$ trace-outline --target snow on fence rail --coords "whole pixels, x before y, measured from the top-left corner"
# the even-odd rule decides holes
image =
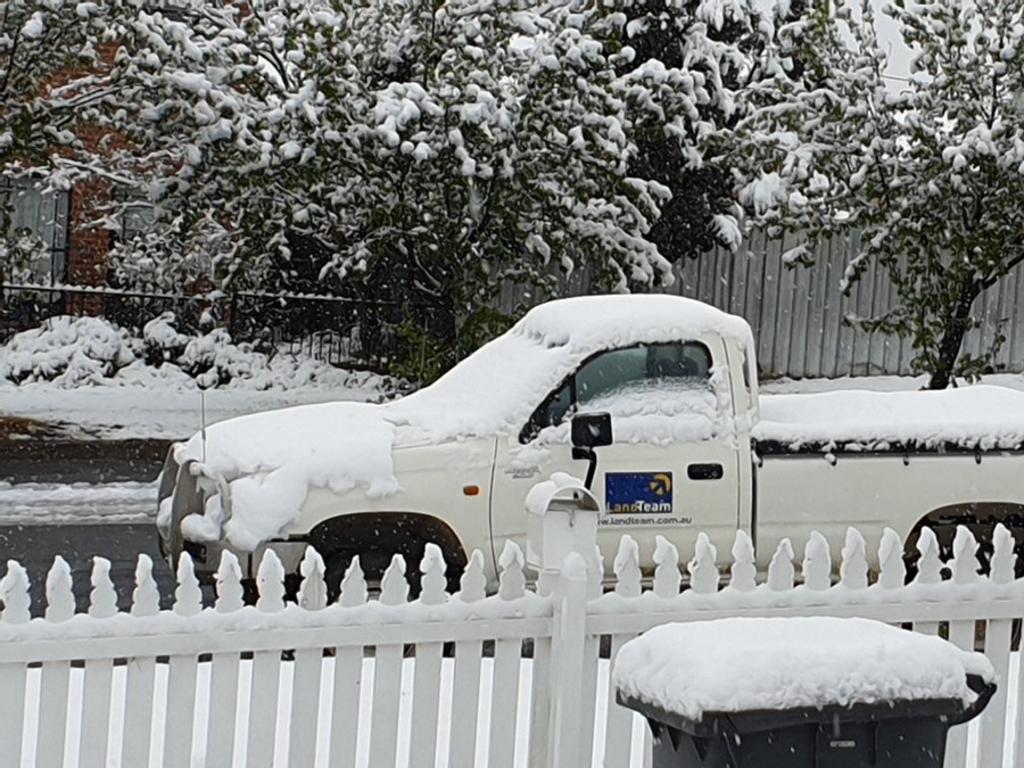
[[[998,673],[999,691],[969,740],[966,726],[951,731],[946,765],[951,768],[1024,766],[1024,749],[1013,737],[1021,731],[1019,666],[1010,651],[1014,622],[1024,615],[1024,580],[1014,580],[1013,536],[997,527],[989,574],[981,576],[975,539],[966,528],[958,531],[951,560],[942,563],[937,540],[927,529],[920,537],[918,571],[908,585],[899,536],[888,531],[881,542],[879,575],[869,574],[864,539],[851,528],[835,578],[828,545],[821,535],[811,536],[798,566],[790,542],[781,542],[763,580],[757,573],[750,537],[738,533],[728,574],[720,580],[714,545],[702,534],[691,562],[682,565],[676,547],[659,538],[652,588],[644,590],[635,540],[624,535],[614,560],[615,588],[603,592],[592,527],[570,527],[569,557],[541,564],[550,595],[527,587],[521,550],[510,542],[501,556],[500,584],[488,597],[481,555],[473,553],[456,594],[446,593],[445,565],[436,546],[423,559],[421,593],[410,602],[403,558],[395,556],[372,600],[357,559],[346,573],[337,603],[327,606],[323,561],[311,548],[306,555],[297,603],[286,603],[281,563],[269,553],[259,567],[257,604],[245,607],[238,562],[226,554],[217,575],[217,603],[205,609],[189,557],[180,560],[174,606],[162,612],[149,558],[140,555],[131,611],[119,614],[106,560],[94,559],[89,613],[75,615],[70,570],[59,557],[46,578],[46,617],[29,619],[28,574],[12,560],[0,585],[0,766],[232,766],[602,766],[650,765],[649,735],[636,716],[615,704],[609,667],[623,642],[658,624],[733,616],[864,616],[947,636],[962,648],[982,644]]]

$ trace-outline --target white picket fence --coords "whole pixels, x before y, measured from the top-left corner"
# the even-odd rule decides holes
[[[118,613],[107,561],[95,559],[89,613],[75,615],[69,566],[59,557],[46,579],[46,616],[30,620],[27,573],[12,560],[0,585],[0,767],[195,766],[381,766],[609,766],[649,766],[650,735],[639,718],[615,704],[609,680],[612,658],[625,641],[660,623],[737,616],[862,616],[905,625],[924,633],[948,632],[949,640],[967,649],[981,642],[998,673],[999,691],[970,738],[965,725],[951,731],[946,765],[952,768],[1024,766],[1019,682],[1020,666],[1011,651],[1012,622],[1024,615],[1024,581],[1014,580],[1013,536],[998,528],[990,575],[980,576],[976,543],[966,528],[959,531],[950,563],[942,564],[936,538],[924,531],[918,574],[906,585],[902,544],[892,531],[882,539],[880,575],[870,576],[863,537],[850,530],[835,584],[826,540],[815,534],[808,543],[798,571],[790,542],[780,543],[764,580],[759,583],[751,540],[740,532],[732,551],[734,563],[721,585],[714,548],[703,535],[690,562],[682,567],[675,547],[660,539],[651,589],[644,591],[636,542],[624,536],[614,563],[615,587],[603,593],[592,527],[563,525],[565,558],[542,564],[550,595],[528,588],[522,552],[509,542],[500,559],[500,586],[488,597],[481,554],[473,553],[457,594],[447,595],[444,563],[436,547],[423,559],[421,594],[409,602],[404,560],[396,555],[372,598],[357,562],[347,571],[337,603],[327,606],[323,561],[312,549],[306,555],[298,604],[285,603],[281,563],[269,553],[259,568],[259,601],[243,607],[239,563],[228,554],[218,572],[216,605],[204,609],[190,559],[180,559],[173,609],[161,611],[149,559],[140,555],[130,613]]]

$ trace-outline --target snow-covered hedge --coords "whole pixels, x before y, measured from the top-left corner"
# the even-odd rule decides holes
[[[143,385],[160,381],[186,386],[243,388],[259,390],[346,386],[352,374],[308,357],[284,353],[271,356],[255,350],[248,344],[234,342],[226,329],[215,328],[204,334],[194,335],[178,331],[173,313],[166,313],[145,324],[141,338],[100,318],[63,316],[51,318],[39,327],[15,335],[6,345],[0,346],[0,380],[21,384],[48,382],[63,388],[97,385]]]
[[[126,332],[99,318],[61,316],[53,318],[40,327],[17,334],[4,346],[0,348],[0,377],[17,383],[41,381],[53,381],[71,387],[111,377],[136,360],[141,344]]]

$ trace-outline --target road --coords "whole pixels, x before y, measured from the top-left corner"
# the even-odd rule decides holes
[[[167,441],[143,440],[97,441],[33,440],[0,440],[0,572],[8,559],[17,559],[29,572],[34,615],[41,615],[45,607],[45,577],[56,555],[62,555],[72,568],[78,610],[87,610],[93,555],[104,556],[112,562],[111,573],[122,608],[129,608],[138,553],[146,553],[154,559],[156,576],[167,603],[173,592],[173,579],[167,566],[160,558],[153,518],[156,506],[156,478],[166,451]]]
[[[78,610],[87,610],[93,555],[104,556],[112,562],[111,574],[123,609],[130,606],[137,555],[144,552],[153,558],[157,580],[168,603],[173,592],[173,579],[167,566],[160,558],[153,518],[156,505],[156,479],[167,443],[146,441],[68,442],[64,441],[0,441],[0,565],[13,558],[27,568],[30,578],[33,615],[41,615],[45,607],[45,577],[56,555],[62,555],[71,567]]]
[[[154,571],[166,606],[170,604],[174,586],[173,578],[168,566],[160,557],[155,527],[150,523],[28,525],[0,525],[0,563],[15,558],[29,571],[33,615],[41,615],[45,606],[45,577],[56,555],[62,555],[71,567],[78,610],[87,611],[90,588],[91,559],[95,554],[111,560],[111,576],[119,597],[119,605],[123,610],[130,607],[137,558],[140,553],[148,554],[154,561]]]
[[[165,440],[114,440],[92,441],[48,440],[0,440],[0,481],[11,483],[105,483],[131,481],[152,481],[159,474],[169,443]]]

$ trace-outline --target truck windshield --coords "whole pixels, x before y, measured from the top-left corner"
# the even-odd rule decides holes
[[[599,404],[605,408],[619,398],[647,397],[662,394],[682,394],[681,390],[708,389],[712,363],[710,352],[705,345],[698,342],[675,342],[632,346],[598,353],[584,362],[579,369],[546,399],[523,430],[520,440],[529,441],[543,428],[558,425],[578,409]]]

